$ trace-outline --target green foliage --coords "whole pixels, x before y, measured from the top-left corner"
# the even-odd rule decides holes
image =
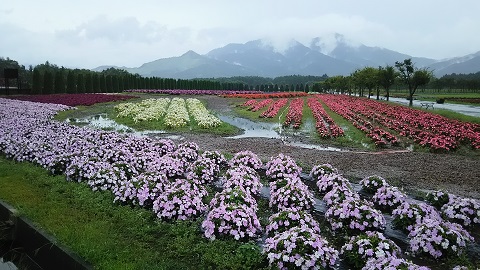
[[[54,91],[56,93],[65,93],[65,82],[64,77],[65,77],[63,68],[59,70],[57,70],[55,74]]]
[[[413,106],[413,96],[418,87],[428,84],[432,76],[431,72],[425,69],[416,69],[413,64],[411,59],[406,59],[402,62],[395,62],[395,66],[399,72],[399,76],[402,81],[408,86],[409,92],[409,106]]]
[[[77,93],[85,93],[86,91],[86,87],[85,78],[83,73],[79,73],[77,77]]]
[[[67,76],[67,87],[66,92],[69,93],[75,93],[77,92],[76,87],[76,77],[75,73],[71,70],[69,70]]]
[[[43,88],[42,90],[43,94],[50,94],[54,93],[54,78],[52,72],[48,70],[46,70],[43,75],[43,82],[44,80]]]
[[[37,68],[36,67],[33,71],[33,76],[32,93],[35,94],[42,94],[43,86],[43,79],[42,74],[41,74],[39,69]]]

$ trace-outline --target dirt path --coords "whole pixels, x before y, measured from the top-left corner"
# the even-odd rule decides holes
[[[398,152],[366,152],[362,150],[353,150],[353,152],[337,152],[303,148],[285,145],[280,139],[258,138],[250,138],[232,139],[214,135],[202,134],[178,134],[182,136],[179,140],[195,141],[202,150],[216,150],[233,153],[245,150],[251,150],[265,160],[280,153],[286,154],[292,157],[302,166],[309,168],[319,164],[329,163],[336,167],[342,174],[352,181],[357,181],[364,177],[376,174],[385,178],[392,184],[412,192],[419,190],[435,190],[442,189],[457,194],[480,199],[480,158],[463,156],[456,154],[438,154],[402,151]],[[233,100],[213,96],[211,97],[202,97],[207,103],[208,108],[219,113],[227,113],[231,111],[231,104]]]

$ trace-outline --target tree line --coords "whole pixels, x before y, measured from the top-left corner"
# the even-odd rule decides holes
[[[16,81],[10,82],[10,86],[27,89],[33,94],[70,93],[109,92],[119,92],[129,89],[163,89],[236,90],[253,90],[269,92],[286,91],[324,92],[328,91],[351,92],[370,96],[376,94],[378,99],[380,89],[384,89],[389,97],[389,91],[392,87],[401,88],[407,87],[410,94],[420,87],[428,89],[446,90],[457,89],[475,91],[480,90],[480,72],[469,74],[449,74],[436,79],[429,70],[416,68],[409,58],[392,66],[374,68],[368,67],[356,70],[347,76],[311,76],[293,75],[270,78],[255,76],[239,76],[227,78],[214,78],[180,79],[153,77],[145,77],[119,69],[111,68],[98,72],[85,69],[71,69],[48,63],[26,67],[11,59],[0,57],[0,72],[5,68],[15,68],[19,70],[19,86]],[[0,86],[5,85],[2,72],[0,74]],[[418,81],[425,81],[420,85]]]

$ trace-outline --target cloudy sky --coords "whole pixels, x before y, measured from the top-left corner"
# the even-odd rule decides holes
[[[156,59],[181,55],[190,49],[202,54],[230,43],[243,43],[256,39],[265,39],[281,49],[293,38],[307,45],[313,37],[328,37],[335,33],[343,34],[351,43],[383,47],[414,56],[421,56],[439,59],[464,55],[480,51],[480,15],[480,0],[441,1],[435,0],[404,0],[400,1],[380,0],[339,0],[335,1],[319,0],[243,0],[239,1],[217,0],[193,0],[173,1],[151,0],[130,1],[118,0],[1,0],[0,9],[0,57],[10,57],[25,65],[49,62],[68,67],[92,68],[102,65],[112,65],[134,67]]]

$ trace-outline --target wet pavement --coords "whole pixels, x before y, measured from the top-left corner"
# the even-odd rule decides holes
[[[454,111],[463,114],[471,116],[480,117],[480,106],[469,105],[448,103],[440,104],[433,102],[424,101],[418,100],[413,100],[413,106],[418,108],[422,107],[421,103],[432,103],[433,105],[433,109],[431,110],[440,109],[445,109]],[[403,98],[395,98],[389,97],[389,101],[409,106],[409,102],[407,99]]]

